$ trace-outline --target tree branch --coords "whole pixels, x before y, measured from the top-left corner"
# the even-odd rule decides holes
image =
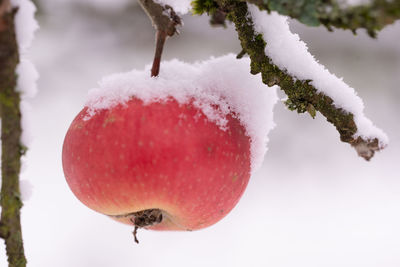
[[[2,163],[1,170],[2,176],[1,197],[0,201],[1,207],[0,232],[0,237],[5,240],[7,256],[10,267],[22,267],[26,266],[26,259],[24,253],[20,219],[20,210],[22,206],[22,202],[20,198],[19,180],[20,164],[20,159],[24,150],[20,143],[21,129],[20,97],[19,93],[15,90],[16,86],[17,76],[15,71],[16,67],[19,62],[18,47],[16,40],[14,21],[14,17],[17,10],[11,8],[9,0],[0,0],[0,106],[1,124]]]
[[[392,23],[400,18],[400,0],[393,0],[389,1],[383,0],[372,0],[371,3],[372,4],[346,7],[341,6],[338,2],[334,0],[320,1],[322,0],[304,1],[288,0],[284,1],[280,0],[272,0],[268,1],[260,0],[239,0],[255,4],[261,9],[270,11],[274,10],[284,15],[287,15],[309,26],[318,26],[322,24],[330,30],[334,27],[344,29],[348,29],[354,32],[358,29],[366,29],[368,33],[371,37],[376,37],[376,31],[380,30],[385,26]]]
[[[369,140],[365,140],[360,137],[356,138],[354,136],[358,130],[353,118],[353,115],[342,109],[335,107],[331,98],[319,92],[311,85],[309,81],[296,80],[272,63],[271,59],[265,54],[265,42],[262,37],[254,29],[254,24],[251,16],[248,11],[247,3],[233,0],[219,0],[217,1],[228,14],[228,18],[234,22],[243,50],[250,56],[251,62],[251,73],[256,74],[261,73],[263,82],[269,86],[278,85],[285,92],[288,97],[287,105],[289,109],[298,111],[299,113],[308,112],[314,117],[317,110],[331,123],[335,126],[339,133],[342,141],[351,144],[356,150],[360,156],[367,160],[373,157],[374,153],[380,149],[378,139]]]
[[[163,50],[164,45],[167,37],[172,36],[176,33],[178,33],[176,27],[181,24],[181,19],[175,12],[171,6],[166,5],[164,6],[155,2],[152,0],[138,0],[144,10],[151,20],[154,28],[156,29],[156,46],[154,59],[151,74],[152,77],[158,76],[160,67],[161,58]]]

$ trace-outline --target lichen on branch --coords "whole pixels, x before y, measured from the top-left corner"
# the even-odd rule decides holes
[[[289,109],[298,111],[299,113],[308,112],[314,117],[317,110],[331,123],[335,126],[339,133],[342,141],[350,144],[355,148],[359,155],[367,160],[373,157],[374,153],[382,148],[378,139],[364,139],[360,137],[356,137],[357,129],[353,114],[335,106],[332,98],[320,92],[310,84],[311,80],[298,80],[293,77],[273,63],[271,59],[266,55],[265,50],[266,44],[262,35],[255,31],[253,21],[251,15],[248,11],[247,3],[230,0],[218,0],[220,7],[224,9],[227,14],[227,18],[234,23],[243,49],[250,57],[251,61],[251,73],[256,74],[261,73],[263,82],[269,86],[278,85],[287,94],[288,98],[286,103]]]
[[[348,29],[354,32],[358,29],[365,29],[371,37],[375,37],[377,32],[387,25],[392,23],[400,18],[400,0],[371,0],[370,3],[361,5],[346,5],[342,3],[345,1],[333,0],[307,0],[303,1],[291,0],[272,0],[268,1],[262,0],[241,0],[239,1],[255,4],[261,9],[269,11],[273,10],[285,15],[289,16],[309,26],[316,26],[323,25],[329,29],[335,28]]]
[[[22,202],[20,198],[19,183],[19,176],[21,163],[20,159],[25,150],[20,143],[20,137],[22,132],[21,127],[20,96],[16,89],[17,76],[15,70],[19,62],[18,46],[16,40],[14,18],[17,10],[11,8],[9,0],[0,0],[0,104],[1,128],[2,162],[1,167],[2,181],[0,205],[1,203],[0,237],[5,240],[7,256],[10,267],[22,267],[26,266],[26,258],[25,258],[22,238],[20,218],[20,210],[22,206]]]

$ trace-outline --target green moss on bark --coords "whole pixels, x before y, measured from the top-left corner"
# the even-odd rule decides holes
[[[202,15],[202,14],[206,13],[210,15],[214,14],[218,8],[218,4],[213,0],[195,0],[191,2],[192,6],[192,10],[193,14],[198,15]]]

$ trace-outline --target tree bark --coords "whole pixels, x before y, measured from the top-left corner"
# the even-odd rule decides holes
[[[26,266],[26,259],[24,253],[20,219],[20,210],[22,206],[22,202],[20,197],[19,180],[19,176],[21,163],[20,159],[26,149],[20,144],[21,129],[20,95],[16,90],[17,76],[15,71],[19,61],[18,45],[16,39],[14,19],[17,10],[11,8],[9,0],[0,0],[0,104],[1,126],[2,164],[1,168],[2,178],[1,195],[0,202],[1,208],[0,231],[0,236],[5,240],[6,250],[10,267],[22,267]]]

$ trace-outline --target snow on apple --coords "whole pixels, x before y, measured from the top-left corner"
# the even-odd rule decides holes
[[[136,217],[149,210],[146,216],[156,216],[152,222],[138,226],[161,230],[194,230],[212,225],[225,216],[237,203],[245,189],[251,174],[259,167],[265,154],[269,131],[273,128],[272,109],[277,100],[276,88],[269,88],[260,82],[260,77],[251,75],[248,59],[237,60],[233,54],[193,64],[188,64],[175,60],[163,63],[159,78],[150,78],[150,66],[144,70],[112,75],[103,79],[97,89],[91,90],[86,106],[75,119],[68,130],[63,147],[63,167],[68,184],[76,196],[87,206],[122,222],[138,225]]]
[[[266,85],[262,84],[260,75],[250,75],[250,61],[247,57],[237,61],[235,54],[225,56],[191,64],[185,63],[178,60],[163,62],[160,74],[156,79],[150,77],[150,65],[141,71],[136,70],[126,73],[116,74],[103,78],[100,82],[99,87],[90,91],[86,105],[88,108],[87,119],[100,110],[111,108],[119,104],[127,102],[133,96],[138,97],[146,103],[163,100],[171,96],[180,103],[184,103],[194,98],[194,104],[212,121],[222,128],[227,124],[224,115],[234,112],[245,128],[251,139],[252,170],[256,171],[261,164],[265,155],[269,132],[274,126],[272,108],[278,100],[275,87],[269,90]],[[215,105],[219,106],[218,110],[213,109]]]
[[[249,10],[254,22],[256,31],[262,34],[264,39],[267,43],[265,50],[266,55],[281,69],[286,71],[292,76],[300,80],[313,80],[309,83],[314,86],[319,91],[332,98],[335,106],[353,114],[357,128],[357,132],[354,138],[361,137],[365,140],[371,140],[376,138],[380,141],[379,145],[381,149],[386,146],[388,142],[388,137],[383,131],[375,126],[364,114],[364,104],[353,88],[348,85],[341,79],[332,74],[312,56],[309,52],[306,44],[301,40],[297,34],[293,34],[290,30],[287,17],[280,15],[275,11],[268,13],[259,10],[257,6],[249,3]]]

